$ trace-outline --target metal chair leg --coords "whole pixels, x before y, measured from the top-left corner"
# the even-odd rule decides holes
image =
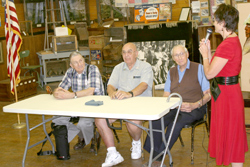
[[[205,126],[207,131],[208,137],[209,138],[210,133],[208,124],[209,123],[205,122]]]
[[[40,80],[40,76],[38,72],[36,71],[35,71],[37,74],[37,79],[38,77],[37,82],[38,84],[41,89],[43,89],[43,85],[42,87]]]
[[[179,138],[179,139],[181,143],[182,147],[184,147],[184,143],[182,138],[180,133]]]
[[[98,151],[100,147],[100,142],[101,138],[100,135],[96,129],[95,123],[94,126],[94,135],[92,139],[91,144],[90,152],[94,152],[96,156],[98,153]]]
[[[120,142],[119,138],[115,129],[112,129],[116,139],[119,144]],[[113,125],[112,124],[112,126],[113,126]]]
[[[192,127],[191,140],[191,164],[194,164],[194,136],[195,126]]]

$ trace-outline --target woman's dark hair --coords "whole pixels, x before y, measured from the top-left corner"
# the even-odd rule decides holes
[[[225,28],[228,30],[235,31],[238,25],[239,19],[239,13],[237,9],[230,5],[222,4],[217,8],[217,9],[214,14],[214,16],[217,22],[220,23],[224,21],[225,23]]]

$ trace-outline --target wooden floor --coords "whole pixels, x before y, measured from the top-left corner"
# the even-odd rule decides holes
[[[22,129],[16,129],[12,128],[12,125],[17,122],[17,114],[3,113],[2,108],[4,106],[10,104],[10,102],[0,102],[1,111],[0,116],[1,127],[0,148],[1,151],[0,160],[1,167],[20,167],[22,164],[22,160],[27,137],[26,131],[26,127]],[[25,165],[27,167],[33,167],[37,166],[42,167],[52,167],[56,166],[65,167],[99,167],[104,162],[106,155],[106,149],[102,141],[102,143],[97,156],[89,152],[89,145],[82,150],[78,151],[73,150],[73,146],[77,141],[76,137],[70,144],[70,151],[71,159],[69,160],[61,161],[57,160],[55,156],[51,155],[43,156],[37,156],[37,152],[41,149],[41,144],[30,149],[27,154]],[[177,141],[171,151],[173,157],[174,167],[215,167],[216,165],[215,160],[209,157],[207,152],[208,142],[208,137],[204,125],[197,127],[195,133],[195,144],[194,165],[191,165],[190,161],[191,129],[183,129],[181,133],[185,146],[181,147],[180,141]],[[139,167],[148,160],[149,154],[145,152],[145,159],[131,160],[130,155],[131,140],[125,126],[124,126],[122,130],[118,130],[117,132],[121,142],[116,144],[117,149],[125,159],[121,164],[117,165],[117,167]],[[41,126],[31,132],[31,138],[30,143],[34,143],[44,138],[44,134]],[[41,122],[42,118],[40,115],[30,115],[29,118],[31,126]],[[246,152],[246,161],[244,165],[246,167],[250,167],[250,152]],[[247,107],[245,111],[246,115],[246,123],[250,123],[250,109]],[[43,150],[51,150],[50,143],[46,143]],[[247,128],[248,144],[250,147],[250,130]],[[25,123],[25,118],[22,113],[20,116],[22,123]],[[50,132],[50,125],[47,123],[47,131]],[[167,165],[169,161],[167,156],[165,162]],[[45,93],[45,92],[39,89],[39,93]],[[54,141],[54,137],[52,137],[52,141]]]

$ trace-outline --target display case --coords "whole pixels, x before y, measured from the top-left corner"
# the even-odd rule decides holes
[[[58,73],[55,69],[56,72],[52,73],[49,75],[47,74],[50,74],[47,68],[46,68],[48,65],[49,63],[50,68],[53,64],[53,61],[55,64],[53,65],[56,65],[61,64],[59,65],[65,64],[65,59],[69,58],[69,55],[73,52],[65,52],[57,53],[57,54],[51,51],[41,51],[37,53],[39,59],[40,65],[43,65],[43,67],[40,67],[40,77],[41,85],[45,84],[46,86],[47,82],[52,82],[61,81],[63,78],[65,72],[62,71],[66,71],[60,68],[59,67]],[[89,50],[85,50],[83,51],[79,51],[81,54],[82,55],[85,57],[86,63],[89,63],[90,58],[90,54]],[[53,70],[51,71],[53,72]]]

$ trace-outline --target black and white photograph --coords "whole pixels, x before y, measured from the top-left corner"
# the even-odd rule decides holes
[[[226,2],[224,1],[226,0],[216,0],[216,5],[218,5]]]
[[[201,9],[201,16],[209,16],[209,10],[207,9]]]
[[[205,2],[201,2],[201,8],[209,7],[208,6],[208,2],[206,0]]]
[[[192,15],[192,20],[196,20],[200,21],[200,16],[196,15],[194,15],[193,17]]]
[[[202,20],[202,24],[205,25],[211,24],[210,23],[210,17],[203,17]]]
[[[152,67],[154,75],[154,79],[155,89],[164,89],[164,85],[167,77],[167,74],[170,68],[175,66],[175,64],[173,60],[172,59],[171,52],[172,48],[176,45],[181,45],[185,46],[185,40],[170,40],[166,41],[152,41],[134,42],[137,48],[138,52],[138,59],[144,61],[145,61],[152,65]]]

